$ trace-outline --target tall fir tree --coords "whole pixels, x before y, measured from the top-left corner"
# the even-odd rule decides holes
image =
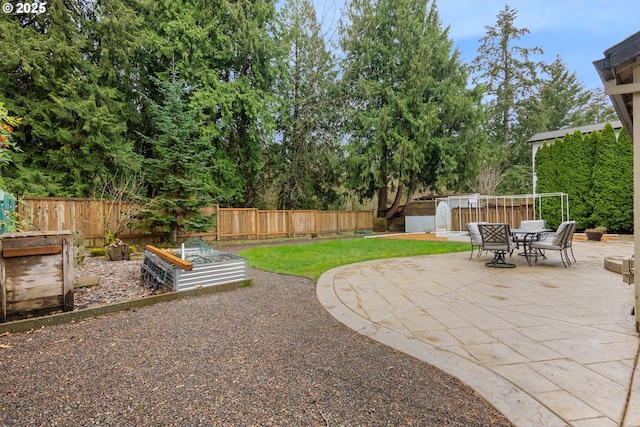
[[[561,58],[557,57],[553,63],[544,67],[545,73],[543,73],[535,88],[535,93],[518,105],[518,122],[514,132],[517,140],[526,140],[537,133],[587,125],[601,123],[596,120],[608,116],[607,111],[596,107],[601,105],[595,101],[594,94],[591,90],[587,90],[579,80],[575,72],[570,72]]]
[[[354,0],[349,3],[341,29],[341,44],[344,52],[343,69],[343,81],[350,108],[346,129],[348,137],[348,185],[362,198],[378,197],[378,216],[391,217],[397,213],[404,198],[408,198],[420,186],[428,190],[447,187],[455,173],[463,171],[466,150],[471,144],[474,129],[478,129],[480,93],[466,88],[467,75],[456,51],[452,51],[452,43],[448,38],[448,32],[442,29],[435,3],[428,7],[428,1],[397,1],[385,0],[372,3],[360,0]]]
[[[287,0],[282,8],[281,17],[283,49],[288,52],[286,64],[277,83],[277,91],[280,104],[280,112],[277,117],[278,139],[268,149],[267,176],[276,194],[277,209],[337,209],[341,203],[340,185],[341,169],[340,121],[339,116],[341,105],[336,93],[336,61],[325,42],[312,2],[308,0]]]
[[[485,84],[490,98],[488,102],[490,112],[489,127],[490,140],[497,144],[501,142],[506,150],[506,157],[502,161],[507,166],[510,162],[509,153],[511,145],[514,141],[513,128],[518,122],[517,112],[519,103],[530,97],[534,88],[538,81],[538,76],[542,63],[532,59],[535,55],[544,53],[540,47],[524,47],[516,43],[529,33],[529,29],[515,27],[518,11],[507,5],[498,15],[496,25],[486,27],[486,35],[480,39],[481,44],[478,50],[478,54],[473,63],[473,69],[475,73],[474,82]]]
[[[208,23],[215,35],[216,45],[221,49],[214,49],[215,59],[214,65],[215,79],[203,80],[194,97],[194,101],[202,111],[205,135],[213,149],[213,155],[208,166],[217,185],[226,191],[217,198],[222,203],[238,207],[259,205],[265,192],[261,178],[263,173],[265,148],[274,138],[274,120],[276,100],[273,90],[282,53],[274,40],[276,17],[274,1],[259,1],[242,0],[238,1],[221,1],[216,21]],[[207,10],[216,10],[215,5],[206,5]]]
[[[170,78],[170,70],[175,70],[193,91],[191,102],[198,113],[203,137],[207,142],[209,157],[205,168],[216,184],[215,200],[223,204],[236,206],[256,204],[264,192],[260,180],[263,165],[264,145],[273,139],[274,96],[272,92],[278,55],[274,40],[275,5],[272,0],[258,2],[247,0],[234,1],[220,0],[205,2],[136,0],[127,4],[125,10],[129,10],[140,19],[119,20],[122,28],[137,28],[137,46],[128,46],[129,57],[127,63],[114,54],[119,63],[133,68],[131,84],[134,96],[132,101],[139,114],[136,128],[143,135],[151,135],[153,124],[149,109],[140,102],[143,96],[160,103],[162,96],[152,79],[159,78],[165,81]],[[138,146],[139,152],[147,158],[153,149],[146,139],[141,139]],[[102,8],[112,14],[121,0],[101,0]],[[116,30],[105,35],[116,35]],[[125,67],[121,74],[126,75]]]
[[[31,15],[3,15],[0,19],[0,54],[3,58],[0,68],[0,96],[5,99],[9,108],[24,119],[20,132],[16,132],[16,141],[24,151],[15,156],[15,166],[3,172],[7,186],[13,192],[24,195],[53,196],[88,196],[93,189],[94,179],[137,167],[133,144],[125,138],[126,128],[126,102],[119,91],[102,83],[102,73],[90,59],[97,47],[88,33],[89,24],[94,17],[91,11],[91,3],[80,0],[52,0],[46,4],[46,13]]]
[[[214,187],[206,166],[209,156],[209,148],[200,135],[200,125],[197,120],[197,111],[189,106],[189,89],[187,83],[173,75],[170,82],[156,80],[163,100],[159,103],[147,98],[152,127],[151,136],[144,136],[152,150],[151,154],[144,162],[151,200],[139,215],[143,226],[150,228],[160,226],[168,234],[170,242],[176,244],[179,230],[192,231],[207,231],[211,229],[214,217],[201,214],[201,208],[212,205],[213,199]]]

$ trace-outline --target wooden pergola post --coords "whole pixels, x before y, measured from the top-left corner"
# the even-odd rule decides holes
[[[625,129],[631,138],[633,145],[633,171],[634,199],[633,203],[634,215],[634,264],[640,261],[640,120],[635,120],[636,116],[635,111],[640,111],[640,32],[636,32],[621,42],[604,51],[604,58],[593,62],[595,67],[605,87],[605,94],[610,96],[613,106]],[[635,293],[635,301],[634,306],[636,331],[640,333],[640,278],[635,279],[635,267],[632,274]]]
[[[632,140],[633,146],[634,182],[634,266],[636,261],[640,260],[640,166],[640,120],[633,119],[633,131]],[[635,295],[635,322],[637,332],[640,332],[640,298],[640,279],[634,277]],[[633,70],[633,82],[640,85],[640,57],[636,57],[635,66]],[[640,91],[633,91],[633,100],[632,107],[633,111],[640,108]]]
[[[634,212],[634,272],[635,274],[635,262],[640,260],[640,120],[635,120],[635,115],[628,114],[631,119],[631,136],[633,147],[633,164],[634,174],[633,178],[634,188],[634,198],[633,202]],[[631,94],[631,110],[640,109],[640,54],[635,59],[633,66],[631,83],[624,83],[618,84],[613,80],[605,83],[605,94],[612,96],[619,96],[625,94]],[[640,333],[640,278],[636,279],[634,273],[635,302],[634,306],[636,331]],[[614,99],[614,107],[616,102]]]

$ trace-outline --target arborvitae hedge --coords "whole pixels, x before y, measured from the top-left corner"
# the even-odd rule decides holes
[[[546,144],[538,150],[536,157],[537,193],[563,192],[569,195],[570,218],[577,221],[581,230],[596,226],[606,226],[609,232],[633,233],[633,156],[632,143],[623,129],[617,139],[613,126],[607,124],[602,132],[596,132],[586,135],[576,132],[572,135],[567,135],[562,139],[558,139],[550,146]],[[558,225],[561,219],[559,202],[550,200],[544,202],[543,212],[549,226],[554,227]]]
[[[590,220],[590,226],[606,226],[609,231],[622,232],[633,232],[633,153],[631,141],[625,131],[622,131],[617,139],[612,125],[608,125],[603,129],[596,153],[592,177],[593,184],[591,193],[594,205]]]

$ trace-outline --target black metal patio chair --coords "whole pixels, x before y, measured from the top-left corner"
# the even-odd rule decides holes
[[[561,259],[565,268],[572,263],[569,258],[568,250],[570,249],[575,263],[575,257],[573,256],[572,243],[573,236],[577,227],[576,221],[563,221],[558,227],[555,233],[544,239],[538,241],[534,241],[529,244],[530,251],[529,256],[534,256],[537,263],[538,256],[542,256],[546,260],[546,250],[553,250],[560,252]]]
[[[510,229],[508,224],[478,224],[483,244],[481,249],[495,253],[493,259],[484,265],[490,267],[513,268],[517,266],[515,264],[506,262],[505,257],[507,253],[511,255],[513,251],[517,248],[517,244],[512,239]]]
[[[482,237],[479,230],[479,222],[472,222],[464,224],[469,234],[470,239],[471,243],[471,251],[470,260],[473,256],[473,252],[477,247],[477,258],[479,258],[482,252],[482,248],[483,244],[482,241]]]

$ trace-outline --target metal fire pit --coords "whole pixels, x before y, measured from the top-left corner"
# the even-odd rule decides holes
[[[161,258],[149,250],[145,250],[141,271],[143,280],[157,290],[165,287],[173,291],[181,291],[199,287],[212,286],[239,281],[246,280],[248,276],[247,259],[231,254],[211,249],[204,241],[187,242],[182,248],[165,251],[192,266],[191,270],[187,271],[181,268],[177,264]]]

